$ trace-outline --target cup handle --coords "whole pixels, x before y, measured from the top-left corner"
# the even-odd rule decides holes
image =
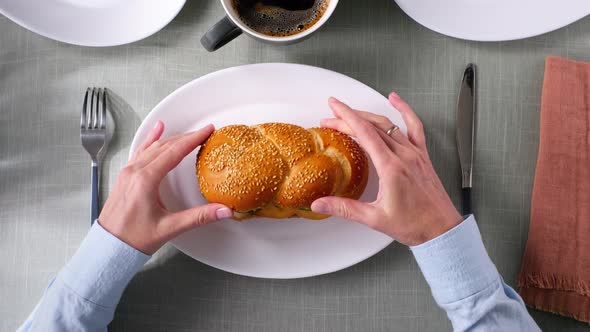
[[[212,52],[217,50],[232,40],[242,34],[242,30],[238,27],[226,16],[219,21],[208,30],[203,36],[200,41],[202,45],[207,51]]]

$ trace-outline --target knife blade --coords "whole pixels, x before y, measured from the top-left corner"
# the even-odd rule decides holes
[[[463,76],[460,89],[457,106],[456,123],[457,127],[456,134],[457,145],[461,170],[462,188],[462,207],[463,215],[468,215],[472,213],[472,180],[475,132],[476,96],[476,68],[474,64],[469,64],[465,70]]]

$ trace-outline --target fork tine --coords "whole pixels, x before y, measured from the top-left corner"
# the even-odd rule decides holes
[[[95,118],[94,113],[95,95],[95,89],[94,86],[91,90],[91,100],[88,111],[89,112],[88,129],[93,129]]]
[[[104,89],[101,89],[102,93],[102,104],[100,116],[100,123],[99,125],[100,129],[106,129],[106,127],[107,117],[106,117],[108,93],[106,88],[102,88]]]
[[[81,129],[86,129],[87,127],[88,114],[87,110],[89,93],[90,92],[90,88],[87,88],[84,98],[83,106],[81,114],[81,118],[80,125]]]
[[[100,100],[99,92],[99,88],[92,88],[92,98],[94,99],[94,103],[92,105],[92,129],[96,129],[97,126],[98,128],[98,104]]]
[[[101,102],[101,90],[100,88],[96,88],[96,100],[95,117],[95,121],[94,128],[97,129],[98,129],[99,125],[99,121]]]
[[[95,129],[99,127],[101,123],[102,117],[101,111],[102,105],[102,101],[103,97],[102,88],[96,88],[97,93],[96,112],[96,118]]]

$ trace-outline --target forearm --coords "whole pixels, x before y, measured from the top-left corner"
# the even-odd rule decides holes
[[[524,304],[514,290],[504,283],[496,268],[487,254],[474,218],[470,216],[459,225],[442,235],[419,246],[411,247],[415,257],[425,277],[431,288],[435,300],[446,312],[453,325],[455,331],[538,331],[539,329],[528,313]]]
[[[38,305],[18,331],[106,331],[107,325],[111,322],[117,305],[124,289],[135,274],[150,257],[132,248],[103,229],[99,224],[95,223],[73,257],[50,284]]]

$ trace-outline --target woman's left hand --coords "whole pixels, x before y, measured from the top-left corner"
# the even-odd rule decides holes
[[[322,126],[338,130],[356,138],[372,160],[379,178],[379,190],[375,201],[368,203],[341,197],[326,197],[316,200],[311,207],[313,211],[338,216],[363,223],[394,238],[404,244],[411,246],[418,245],[441,235],[461,222],[462,218],[453,205],[434,169],[429,157],[422,123],[410,107],[397,94],[392,93],[389,98],[390,102],[401,114],[408,127],[408,137],[398,130],[387,133],[396,126],[386,117],[368,112],[353,110],[347,105],[335,99],[330,99],[329,104],[336,118],[322,120]]]

